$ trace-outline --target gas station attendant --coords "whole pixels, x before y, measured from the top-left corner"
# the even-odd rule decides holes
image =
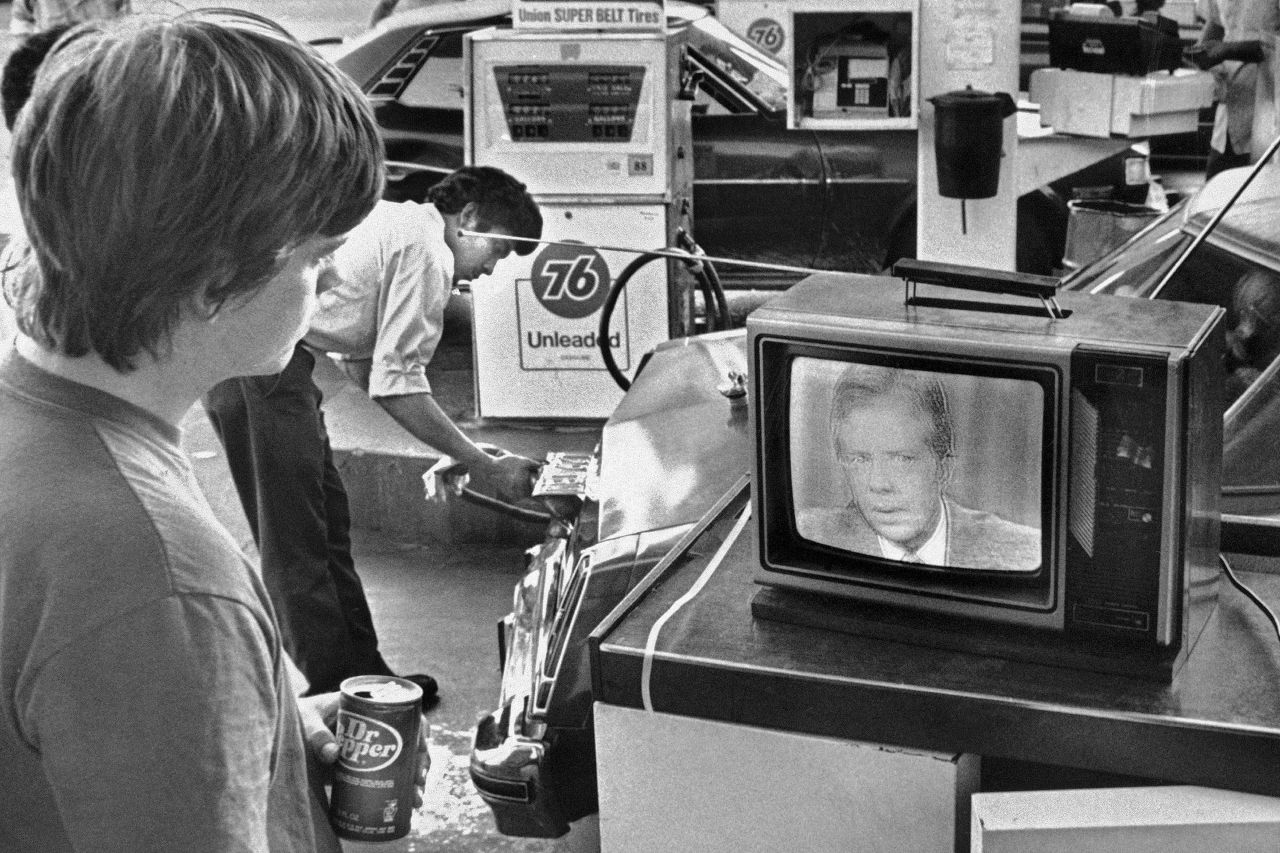
[[[430,189],[430,204],[379,202],[368,217],[351,231],[320,274],[319,309],[284,370],[276,375],[242,377],[219,384],[204,400],[209,416],[227,452],[230,470],[262,557],[263,575],[289,650],[316,693],[334,689],[348,676],[394,674],[381,655],[370,611],[350,552],[348,499],[333,460],[320,406],[322,394],[311,377],[317,353],[334,353],[353,378],[405,429],[434,448],[466,464],[474,476],[508,502],[528,498],[537,462],[508,452],[489,453],[472,441],[444,412],[433,395],[425,372],[442,334],[445,307],[455,283],[491,273],[496,263],[512,251],[512,241],[458,236],[458,228],[536,239],[541,235],[542,217],[523,184],[495,167],[463,167]],[[428,704],[438,691],[429,675],[405,675],[422,686]],[[520,242],[516,251],[527,254],[536,244]]]

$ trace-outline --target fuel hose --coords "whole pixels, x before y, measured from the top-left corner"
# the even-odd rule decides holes
[[[543,524],[548,524],[553,520],[553,516],[549,513],[539,511],[518,506],[488,495],[464,487],[461,492],[461,497],[469,503],[507,515],[521,521]]]
[[[677,250],[681,254],[676,258],[684,263],[698,281],[704,297],[708,331],[717,331],[729,328],[730,319],[726,297],[717,274],[710,262],[684,248],[679,250],[663,247],[656,250],[640,254],[629,263],[612,283],[601,308],[597,334],[597,343],[606,368],[619,387],[626,392],[630,387],[631,381],[619,368],[609,345],[609,336],[612,314],[629,281],[638,270],[654,260],[671,258]],[[696,249],[696,245],[689,241],[689,245]]]

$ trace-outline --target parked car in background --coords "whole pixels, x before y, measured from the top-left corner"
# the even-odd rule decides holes
[[[530,551],[530,562],[502,631],[503,685],[496,710],[478,725],[471,761],[472,780],[494,811],[499,830],[511,835],[554,836],[566,831],[570,822],[597,809],[588,635],[657,563],[678,549],[682,538],[749,469],[754,444],[747,428],[747,403],[727,380],[728,372],[746,370],[745,333],[735,329],[658,346],[605,426],[593,463],[597,474],[580,492],[580,509],[552,525],[545,543]],[[1225,387],[1223,513],[1263,518],[1280,513],[1280,455],[1274,451],[1280,428],[1280,221],[1280,172],[1279,168],[1258,179],[1175,271],[1174,267],[1241,181],[1246,169],[1222,173],[1192,200],[1185,200],[1120,247],[1070,276],[1063,288],[1134,298],[1170,299],[1217,304],[1226,309],[1229,348],[1221,376]]]
[[[679,0],[667,0],[668,29],[689,33],[688,63],[702,75],[693,110],[695,239],[709,255],[826,270],[874,272],[915,251],[917,148],[915,130],[840,131],[787,130],[786,121],[788,74],[784,65],[726,28],[704,7]],[[368,32],[338,46],[330,55],[362,88],[374,104],[390,163],[388,198],[421,200],[428,186],[463,163],[463,35],[488,26],[510,26],[510,0],[401,0],[394,13]],[[1124,182],[1124,156],[1117,155],[1076,174],[1021,196],[1018,209],[1018,269],[1049,274],[1061,261],[1071,187],[1115,185]],[[727,268],[719,270],[726,286],[780,286],[795,280],[795,275]]]

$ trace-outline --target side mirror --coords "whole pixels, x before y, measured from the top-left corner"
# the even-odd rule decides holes
[[[700,85],[706,75],[704,70],[698,67],[685,54],[681,66],[680,88],[676,96],[677,100],[693,101]]]

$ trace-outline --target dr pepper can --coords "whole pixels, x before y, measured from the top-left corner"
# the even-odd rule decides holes
[[[339,748],[330,801],[330,820],[338,836],[352,840],[375,841],[399,839],[408,834],[414,806],[415,785],[418,768],[418,746],[422,722],[421,709],[422,689],[411,681],[391,676],[355,676],[341,682],[336,731]]]

